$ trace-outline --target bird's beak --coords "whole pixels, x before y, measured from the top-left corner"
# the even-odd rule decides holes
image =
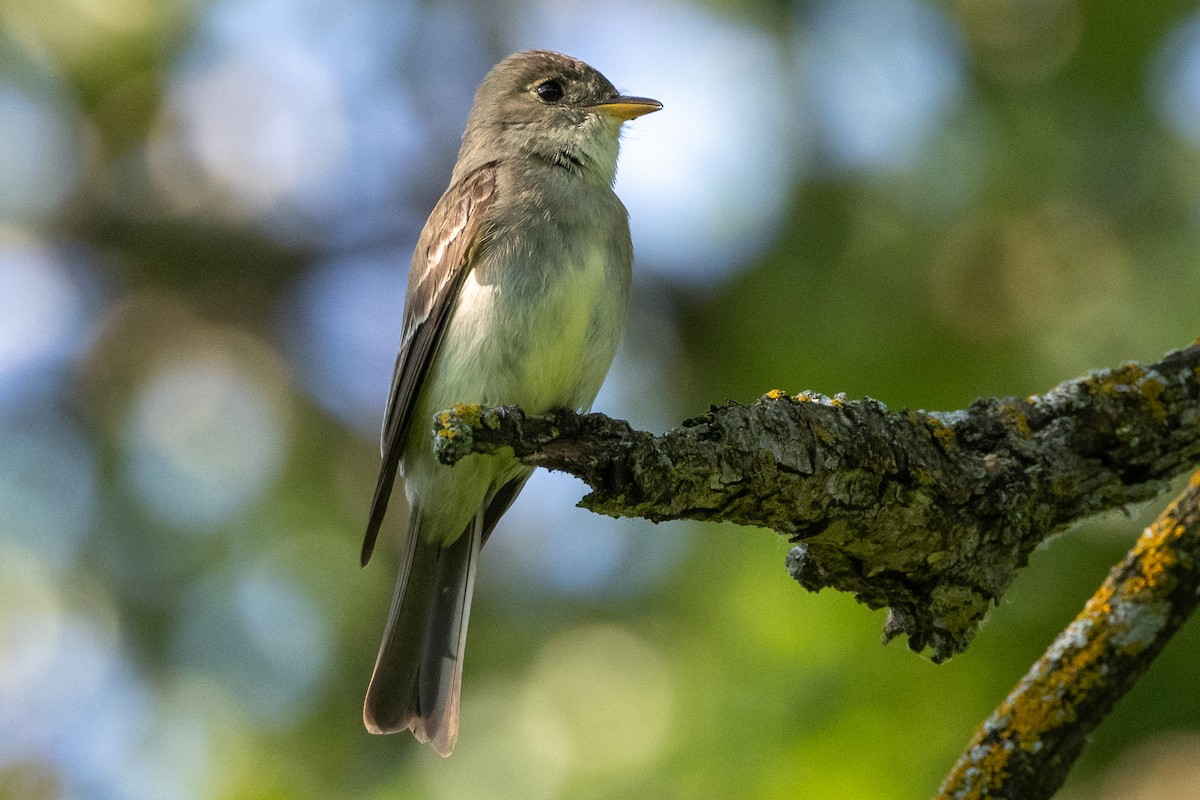
[[[649,98],[626,96],[618,96],[590,106],[589,110],[607,114],[621,121],[628,121],[640,116],[660,110],[664,107],[660,102]]]

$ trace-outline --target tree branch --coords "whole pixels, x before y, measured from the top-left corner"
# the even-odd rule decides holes
[[[982,724],[942,786],[937,800],[975,800],[990,799],[1037,800],[1050,797],[1061,785],[1091,733],[1141,675],[1200,602],[1200,472],[1196,472],[1186,490],[1148,527],[1122,562],[1116,566],[1071,625],[1067,627],[993,714]]]
[[[524,464],[566,471],[583,479],[593,490],[579,505],[607,515],[668,519],[720,520],[772,528],[799,543],[788,555],[788,570],[812,592],[827,586],[852,593],[867,606],[890,608],[883,639],[906,633],[912,650],[929,649],[938,662],[966,648],[991,603],[999,599],[1031,552],[1044,539],[1083,517],[1160,494],[1171,478],[1200,461],[1200,346],[1199,342],[1146,367],[1131,363],[1066,382],[1041,396],[978,400],[965,410],[952,412],[890,411],[878,401],[772,391],[750,406],[728,403],[657,437],[600,414],[555,413],[533,418],[512,407],[459,406],[436,416],[434,434],[444,463],[510,446]]]

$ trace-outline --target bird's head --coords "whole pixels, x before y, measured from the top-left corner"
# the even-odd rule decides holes
[[[479,88],[466,128],[460,160],[483,163],[493,158],[512,156],[532,158],[587,180],[612,182],[615,176],[620,126],[626,121],[662,108],[660,102],[646,98],[621,95],[601,73],[579,60],[558,53],[534,50],[513,54],[492,68]]]

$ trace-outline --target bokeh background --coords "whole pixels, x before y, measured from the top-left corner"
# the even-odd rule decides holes
[[[631,211],[637,257],[634,305],[626,342],[596,408],[657,431],[729,398],[749,401],[770,388],[870,395],[894,407],[959,408],[978,395],[1034,393],[1092,368],[1155,358],[1200,333],[1200,15],[1192,2],[1079,0],[501,0],[4,0],[0,5],[0,797],[28,799],[477,798],[917,798],[930,796],[970,735],[1132,543],[1153,506],[1079,526],[1039,551],[968,652],[941,667],[878,639],[883,616],[836,594],[807,595],[786,577],[783,540],[757,529],[603,519],[572,508],[583,490],[572,478],[539,474],[486,547],[475,598],[459,748],[445,761],[405,736],[369,737],[359,713],[391,592],[399,519],[389,520],[391,543],[364,572],[356,561],[378,460],[377,434],[399,332],[405,270],[419,229],[446,182],[474,88],[490,65],[513,50],[545,46],[585,58],[625,90],[661,99],[666,109],[628,127],[617,188]],[[1200,798],[1200,631],[1191,624],[1099,731],[1063,798]]]

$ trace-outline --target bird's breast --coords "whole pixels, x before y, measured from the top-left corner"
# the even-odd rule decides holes
[[[479,402],[487,404],[517,404],[534,414],[556,407],[589,408],[612,361],[624,323],[627,288],[627,259],[605,239],[598,237],[570,246],[550,246],[529,251],[496,249],[487,257],[499,260],[481,264],[467,277],[438,359],[440,380],[445,390],[459,395],[450,401]]]

